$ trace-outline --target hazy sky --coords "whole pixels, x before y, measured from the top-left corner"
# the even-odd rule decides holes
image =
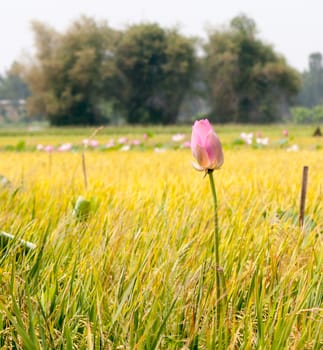
[[[54,0],[50,1],[42,0],[0,0],[0,73],[9,68],[13,60],[21,57],[23,52],[32,52],[33,46],[33,36],[30,25],[31,20],[35,19],[46,22],[58,30],[64,30],[74,20],[82,14],[92,16],[99,20],[106,19],[111,26],[118,29],[124,28],[129,24],[151,21],[158,22],[164,27],[178,26],[184,35],[197,35],[201,37],[206,37],[206,27],[220,27],[228,23],[231,18],[241,13],[245,13],[256,21],[259,31],[259,37],[268,43],[272,44],[277,52],[283,54],[291,65],[301,70],[307,69],[308,55],[315,51],[323,52],[323,0],[180,0],[105,0]]]

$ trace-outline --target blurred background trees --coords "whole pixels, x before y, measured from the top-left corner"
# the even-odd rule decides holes
[[[307,123],[318,124],[323,123],[323,77],[322,54],[319,52],[310,53],[309,59],[308,70],[305,70],[301,75],[302,85],[296,100],[296,106],[291,109],[292,120],[297,123]]]
[[[43,114],[49,120],[52,125],[91,125],[104,122],[104,114],[100,109],[100,103],[102,99],[104,84],[103,74],[104,64],[108,52],[113,52],[119,34],[104,23],[97,23],[94,19],[83,17],[71,25],[66,32],[62,34],[42,23],[34,22],[33,27],[37,53],[35,60],[31,65],[23,67],[22,75],[30,87],[31,95],[27,101],[27,109],[31,115]]]
[[[19,75],[19,64],[13,63],[11,67],[4,75],[0,75],[0,122],[5,123],[17,123],[21,121],[28,121],[26,109],[26,99],[30,94],[28,85],[23,81]]]
[[[97,23],[92,19],[84,17],[77,21],[63,34],[57,32],[43,23],[33,22],[37,52],[37,57],[31,65],[22,67],[22,76],[29,86],[32,93],[27,102],[28,112],[33,115],[45,115],[52,125],[88,125],[115,121],[120,115],[129,123],[151,123],[168,124],[176,122],[180,106],[193,81],[195,69],[195,54],[194,41],[181,35],[175,30],[168,31],[155,24],[134,25],[121,33],[112,29],[105,23]]]
[[[19,64],[13,63],[10,69],[6,73],[6,74],[2,76],[0,74],[0,100],[10,100],[17,101],[21,99],[26,99],[30,94],[28,85],[23,81],[19,75]]]
[[[318,52],[314,52],[309,57],[309,66],[308,70],[302,73],[302,87],[298,96],[298,103],[305,107],[312,107],[323,104],[323,73],[322,58],[322,54]]]
[[[287,64],[284,58],[258,38],[256,23],[249,17],[241,15],[232,19],[227,27],[210,31],[205,42],[199,46],[201,39],[186,37],[174,29],[165,29],[154,23],[133,24],[121,32],[112,28],[105,22],[99,22],[92,18],[82,17],[70,25],[65,32],[59,32],[44,23],[36,22],[32,24],[35,40],[36,55],[30,60],[15,63],[10,71],[0,77],[0,117],[5,103],[16,100],[26,101],[25,113],[35,118],[45,118],[53,125],[88,125],[125,122],[132,124],[166,124],[189,121],[205,112],[216,122],[265,123],[292,119],[297,122],[313,122],[320,119],[323,102],[323,77],[322,56],[319,52],[311,54],[309,60],[309,69],[301,74]]]
[[[209,40],[205,47],[206,55],[205,59],[206,75],[205,79],[209,90],[213,119],[219,122],[271,122],[281,119],[286,112],[290,98],[298,92],[300,85],[299,73],[287,65],[284,58],[275,53],[272,47],[257,39],[257,31],[255,21],[243,15],[234,18],[227,30],[219,31],[214,31],[209,34]]]
[[[119,76],[118,89],[116,89],[116,99],[123,112],[128,123],[159,123],[166,124],[175,123],[178,115],[181,104],[186,94],[191,88],[196,67],[195,58],[194,42],[174,30],[168,31],[155,24],[133,25],[124,33],[116,51],[115,62],[117,71]]]

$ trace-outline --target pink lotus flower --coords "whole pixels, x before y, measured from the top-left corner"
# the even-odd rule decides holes
[[[111,148],[115,146],[115,143],[113,139],[112,139],[107,143],[105,144],[105,148]]]
[[[70,143],[65,143],[63,144],[57,148],[57,151],[61,152],[70,151],[72,148],[72,144]]]
[[[95,148],[99,146],[99,141],[95,140],[90,140],[89,142],[89,146],[92,146],[90,147]]]
[[[191,146],[191,142],[189,141],[185,141],[182,145],[183,148],[190,148]]]
[[[192,128],[191,147],[192,153],[198,164],[193,163],[193,167],[198,171],[219,169],[222,165],[224,161],[222,146],[220,141],[218,137],[214,131],[211,125],[207,119],[203,119],[195,122]]]
[[[282,133],[283,133],[283,136],[288,137],[288,130],[284,129]]]
[[[133,145],[137,146],[141,144],[140,140],[136,139],[132,141],[132,145]]]
[[[83,138],[82,143],[85,147],[89,146],[93,148],[95,148],[99,146],[99,141],[91,139],[84,139]]]
[[[44,151],[47,152],[53,152],[54,150],[54,146],[50,145],[48,145],[44,147]]]
[[[38,144],[36,148],[39,152],[40,151],[44,150],[44,146],[42,144]]]
[[[121,137],[118,139],[118,143],[121,144],[126,144],[128,142],[128,138],[126,137]]]

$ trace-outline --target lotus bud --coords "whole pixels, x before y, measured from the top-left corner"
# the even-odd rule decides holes
[[[194,168],[199,171],[205,171],[219,169],[222,165],[224,161],[222,146],[220,141],[218,137],[214,131],[211,125],[207,119],[203,119],[195,122],[192,128],[191,147],[192,153],[197,163],[193,163]]]

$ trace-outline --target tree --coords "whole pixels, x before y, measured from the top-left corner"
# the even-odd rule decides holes
[[[167,124],[175,122],[184,97],[191,87],[195,70],[195,53],[193,40],[182,36],[175,30],[166,31],[156,24],[142,24],[132,26],[124,33],[117,49],[115,59],[117,78],[116,98],[120,107],[124,112],[129,123],[162,123]]]
[[[293,107],[291,110],[292,118],[293,122],[307,124],[305,123],[312,124],[318,124],[323,123],[323,107],[322,105],[318,105],[312,108],[300,107]]]
[[[309,70],[302,73],[302,87],[298,96],[298,103],[303,106],[309,107],[313,107],[317,105],[323,105],[323,73],[322,58],[322,54],[318,52],[314,52],[309,57]]]
[[[8,100],[17,101],[21,99],[26,99],[30,94],[28,86],[21,78],[19,72],[19,65],[15,62],[3,77],[0,74],[0,99]]]
[[[106,59],[106,53],[114,50],[118,34],[108,27],[106,23],[98,23],[89,17],[82,17],[71,25],[66,33],[61,34],[44,24],[37,22],[33,23],[37,53],[36,61],[31,66],[25,67],[24,76],[30,87],[32,94],[26,103],[30,114],[44,114],[53,125],[64,125],[77,124],[82,125],[97,124],[103,122],[103,116],[99,106],[103,94],[104,82],[102,78],[104,63]]]
[[[297,71],[287,65],[284,58],[275,53],[271,46],[264,43],[256,37],[257,31],[255,21],[243,15],[235,18],[231,21],[229,29],[224,31],[214,31],[209,34],[208,42],[205,46],[206,55],[205,60],[205,78],[209,89],[213,118],[220,122],[272,122],[280,117],[279,109],[289,101],[290,97],[297,93],[300,85],[300,80]]]
[[[12,123],[24,121],[26,120],[26,115],[25,100],[29,95],[29,88],[21,78],[19,74],[19,66],[17,63],[13,63],[10,69],[6,72],[4,76],[0,76],[0,119],[8,123]]]

